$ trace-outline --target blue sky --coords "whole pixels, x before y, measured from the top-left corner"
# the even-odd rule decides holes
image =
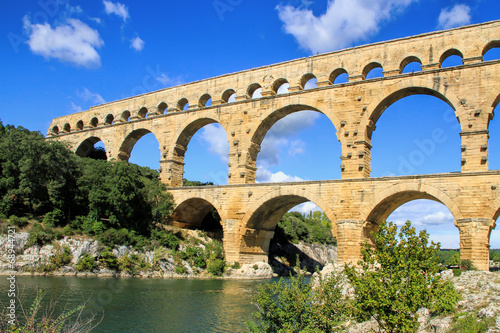
[[[103,1],[42,0],[10,2],[4,1],[0,4],[0,41],[2,58],[0,88],[0,119],[7,124],[19,125],[46,133],[52,118],[87,109],[94,105],[167,87],[228,73],[357,45],[381,41],[464,25],[500,19],[500,2],[496,0],[341,0],[319,1],[297,0],[271,1],[253,0],[165,1]],[[452,110],[444,103],[431,96],[407,97],[389,107],[379,120],[372,138],[372,176],[400,175],[460,171],[460,143],[458,123],[451,115]],[[335,129],[324,115],[305,111],[284,118],[273,127],[264,140],[258,159],[258,181],[340,179],[340,146],[335,135]],[[193,138],[186,154],[186,179],[227,183],[227,135],[213,124],[201,129]],[[426,227],[434,240],[441,241],[444,247],[458,247],[458,229],[451,227],[453,218],[443,205],[426,201],[413,201],[396,210],[389,219],[401,223],[408,218],[421,228]],[[148,135],[139,141],[133,151],[131,161],[158,169],[158,144],[154,136]],[[490,169],[500,169],[500,120],[496,118],[490,124]],[[442,132],[444,138],[429,150],[422,151],[422,145],[436,130]],[[490,240],[493,247],[500,248],[500,233],[497,228]],[[496,49],[487,55],[492,59],[500,57],[500,51]],[[306,211],[315,208],[311,203],[299,208]],[[421,150],[423,158],[415,159],[414,152]]]

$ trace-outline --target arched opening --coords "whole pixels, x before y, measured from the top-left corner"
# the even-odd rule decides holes
[[[454,110],[448,100],[443,96],[435,91],[425,88],[414,87],[398,91],[392,94],[379,104],[370,118],[376,126],[375,134],[368,133],[373,147],[371,151],[371,175],[375,177],[424,174],[459,171],[461,167],[461,152],[460,125],[456,118]],[[379,118],[383,112],[383,117]]]
[[[130,113],[128,110],[124,110],[126,111],[122,112],[121,117],[121,121],[124,122],[128,122],[130,119],[131,114]]]
[[[235,90],[231,89],[227,89],[223,94],[221,98],[224,103],[229,103],[234,102],[236,97],[236,93]]]
[[[124,140],[120,148],[119,155],[120,160],[127,161],[141,166],[145,166],[155,170],[159,170],[160,166],[161,153],[159,149],[159,143],[154,134],[149,129],[138,129],[131,132]]]
[[[317,88],[317,79],[314,74],[310,73],[308,73],[303,76],[301,80],[301,86],[304,90]]]
[[[75,153],[78,156],[82,157],[86,157],[99,160],[107,160],[107,155],[105,147],[103,143],[100,138],[96,137],[91,137],[84,140],[78,147]]]
[[[90,125],[93,129],[94,128],[98,126],[98,121],[97,117],[93,117],[90,121]]]
[[[321,269],[327,263],[336,261],[336,239],[332,232],[332,222],[320,208],[303,196],[292,194],[285,194],[276,196],[264,201],[251,215],[246,225],[248,231],[243,235],[243,239],[241,252],[249,254],[259,261],[269,261],[275,273],[282,275],[288,275],[296,265],[298,256],[301,267],[313,273],[317,268]],[[315,255],[311,248],[321,248],[322,253],[328,253],[327,258]],[[310,207],[312,211],[305,211]]]
[[[209,237],[222,241],[223,237],[223,228],[221,223],[221,219],[215,207],[209,201],[199,198],[193,198],[185,201],[176,207],[169,223],[174,226],[189,229],[201,230],[206,231]]]
[[[247,91],[247,94],[251,99],[260,98],[262,97],[261,92],[262,94],[262,88],[260,84],[256,83],[250,85]]]
[[[487,151],[488,157],[488,166],[490,170],[500,170],[500,105],[500,95],[499,95],[493,106],[494,106],[493,113],[493,119],[489,120],[488,129],[489,135]]]
[[[106,115],[105,119],[105,123],[106,125],[110,125],[113,124],[114,120],[114,116],[111,114],[107,114],[109,115]]]
[[[427,193],[412,191],[405,191],[391,195],[380,202],[372,211],[366,220],[367,222],[363,229],[363,238],[370,243],[372,237],[371,233],[376,231],[379,224],[384,221],[392,222],[400,227],[409,220],[418,233],[425,229],[429,235],[429,241],[440,242],[442,251],[438,254],[442,264],[448,266],[454,264],[450,260],[455,253],[459,253],[460,247],[460,237],[458,228],[454,224],[454,217],[449,208],[436,198]]]
[[[283,78],[280,78],[275,81],[272,86],[272,90],[273,90],[275,94],[287,94],[288,92],[289,84],[287,80]]]
[[[185,98],[183,98],[179,100],[177,104],[177,109],[181,111],[185,111],[189,109],[189,103],[187,99]]]
[[[487,61],[498,60],[500,59],[500,40],[494,40],[496,41],[492,41],[486,45],[484,49],[482,54],[483,56],[483,61]]]
[[[161,102],[157,107],[157,111],[159,115],[161,115],[165,114],[168,107],[166,103],[165,102]]]
[[[83,130],[84,126],[84,124],[82,120],[79,120],[76,124],[77,131],[78,130]]]
[[[365,67],[362,72],[363,78],[366,79],[371,79],[376,78],[383,77],[383,69],[381,64],[376,62],[372,62],[366,66]]]
[[[316,109],[305,105],[291,105],[275,111],[264,120],[254,134],[252,139],[255,149],[250,152],[250,166],[257,167],[256,182],[284,182],[310,180],[335,179],[340,178],[340,169],[332,166],[339,165],[339,156],[341,156],[341,145],[336,136],[336,130],[330,119]]]
[[[212,105],[212,99],[210,95],[209,94],[205,94],[201,96],[199,102],[199,107],[207,107]]]
[[[499,208],[494,218],[495,222],[495,228],[491,230],[489,235],[490,255],[490,261],[495,261],[494,266],[499,267],[500,267],[500,226],[499,228],[500,222],[500,208]]]
[[[142,107],[138,112],[138,117],[139,119],[143,119],[148,118],[148,109],[146,107]]]
[[[65,123],[63,127],[63,131],[66,133],[72,132],[71,131],[71,127],[69,123]]]
[[[463,56],[461,52],[456,49],[450,49],[445,52],[444,52],[440,58],[440,67],[443,68],[453,67],[463,65]]]
[[[53,126],[51,132],[53,135],[58,135],[59,133],[59,127],[57,126]]]
[[[335,70],[330,74],[330,81],[332,84],[336,84],[347,83],[348,81],[348,75],[347,71],[343,68],[339,68]]]
[[[174,152],[175,160],[183,163],[183,178],[195,184],[204,184],[208,185],[212,184],[219,185],[223,185],[228,183],[228,176],[229,170],[228,166],[229,158],[229,146],[227,133],[223,127],[213,119],[203,118],[195,121],[188,125],[183,131],[177,140]]]
[[[411,56],[406,58],[402,61],[400,65],[400,69],[401,73],[410,73],[423,71],[421,67],[422,63],[420,59],[419,58],[414,56]]]

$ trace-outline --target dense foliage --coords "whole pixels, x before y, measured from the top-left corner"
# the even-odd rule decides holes
[[[275,239],[279,241],[284,239],[290,242],[297,243],[302,240],[307,243],[336,244],[336,239],[332,236],[331,227],[331,223],[323,212],[316,211],[307,215],[297,212],[291,212],[287,213],[283,216],[275,230]]]
[[[374,246],[366,244],[362,250],[363,261],[359,263],[361,269],[351,266],[346,266],[346,273],[355,290],[356,305],[359,310],[358,317],[365,320],[372,318],[376,320],[381,328],[388,332],[413,332],[418,325],[416,311],[423,307],[429,308],[436,313],[451,311],[455,307],[458,300],[458,295],[450,282],[444,282],[438,274],[439,269],[436,253],[439,249],[439,244],[428,243],[429,234],[424,230],[417,235],[409,220],[399,231],[396,225],[392,223],[384,223],[379,226],[378,232],[373,233]]]
[[[7,216],[15,215],[20,216],[43,217],[43,227],[39,224],[32,227],[33,234],[30,242],[42,245],[51,241],[58,236],[52,227],[66,227],[67,234],[76,231],[95,236],[108,246],[119,245],[149,245],[151,236],[154,241],[175,249],[179,241],[176,235],[166,235],[162,228],[155,227],[155,223],[162,223],[171,214],[173,207],[172,197],[160,181],[158,172],[148,168],[121,162],[107,162],[101,159],[83,158],[77,157],[62,143],[52,140],[46,140],[40,133],[9,125],[5,126],[0,122],[0,210],[0,214]],[[97,148],[96,158],[102,155]]]

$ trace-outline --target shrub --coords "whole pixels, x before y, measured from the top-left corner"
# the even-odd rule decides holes
[[[221,276],[224,274],[225,268],[225,260],[217,258],[215,259],[209,259],[207,262],[207,271],[214,276]]]
[[[478,320],[474,314],[469,313],[460,317],[455,320],[450,331],[456,333],[483,333],[487,331],[490,326],[494,326],[495,317],[487,318],[482,320]]]
[[[70,263],[73,258],[70,248],[68,246],[64,246],[62,250],[63,251],[58,251],[55,255],[50,258],[51,262],[58,268],[59,268],[66,265]]]
[[[234,262],[231,266],[232,269],[239,269],[241,266],[239,262]]]
[[[119,268],[118,259],[108,248],[106,249],[100,253],[99,263],[100,263],[105,267],[113,270],[117,270]]]
[[[164,230],[159,228],[154,228],[151,233],[151,238],[156,241],[159,245],[173,250],[177,250],[181,240],[180,237],[173,233],[174,232]]]
[[[30,247],[36,244],[40,246],[51,243],[55,237],[54,230],[49,227],[43,227],[40,223],[36,222],[32,225],[29,231],[30,236],[26,245],[26,247]]]
[[[97,264],[96,259],[92,256],[86,253],[82,256],[81,256],[77,263],[75,267],[77,271],[92,271],[92,270],[97,268]]]
[[[357,314],[358,318],[364,320],[374,318],[382,329],[389,332],[412,332],[418,325],[416,311],[423,307],[432,309],[437,312],[448,311],[456,306],[458,296],[452,285],[443,282],[437,273],[439,269],[436,252],[439,248],[439,244],[428,244],[428,235],[425,230],[420,232],[418,236],[408,220],[405,225],[401,227],[399,233],[396,225],[390,222],[381,224],[377,232],[372,234],[374,242],[373,248],[366,243],[362,251],[363,261],[359,262],[360,270],[352,266],[346,265],[345,271],[355,290],[356,305],[359,310]]]
[[[464,259],[460,261],[460,266],[462,271],[475,270],[477,270],[470,259]]]
[[[66,225],[62,230],[62,234],[65,236],[72,236],[74,233],[70,226],[68,225]]]
[[[181,275],[186,273],[187,272],[187,268],[186,267],[182,265],[179,265],[175,267],[175,270],[176,274],[180,274]]]
[[[46,213],[43,219],[43,224],[49,226],[53,227],[57,225],[59,225],[63,222],[65,217],[63,212],[59,209],[56,209],[52,211],[47,213]]]
[[[18,217],[13,215],[9,217],[9,224],[17,227],[21,229],[28,225],[28,218],[24,217]]]
[[[133,275],[137,274],[138,270],[140,270],[148,268],[149,266],[147,263],[138,256],[134,254],[130,254],[129,256],[125,256],[118,259],[118,265],[120,270],[126,272]]]

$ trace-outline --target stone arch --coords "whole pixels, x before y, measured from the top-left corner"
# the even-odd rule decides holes
[[[92,128],[93,128],[97,127],[99,122],[97,117],[93,117],[93,119],[92,117],[89,123]]]
[[[449,57],[454,55],[459,56],[462,60],[463,61],[463,57],[464,59],[462,52],[461,53],[458,49],[452,48],[450,49],[449,49],[442,54],[439,60],[440,69],[441,67],[442,69],[442,65],[445,60]]]
[[[247,91],[247,95],[249,98],[253,98],[254,93],[259,89],[262,89],[262,86],[258,83],[253,83],[248,87]]]
[[[494,48],[500,48],[500,40],[493,40],[486,44],[482,51],[482,57],[490,50]]]
[[[138,118],[140,119],[144,119],[148,117],[148,109],[145,107],[141,107],[138,112]]]
[[[316,76],[312,73],[307,73],[303,75],[300,81],[300,85],[302,89],[305,89],[306,83],[312,79],[316,79]]]
[[[374,61],[365,66],[362,72],[362,75],[363,79],[366,79],[368,74],[374,69],[378,68],[382,68],[383,69],[382,65],[378,62],[376,62]]]
[[[343,68],[338,68],[333,71],[332,72],[329,77],[329,82],[330,80],[331,84],[335,84],[335,80],[338,79],[336,78],[343,74],[347,74],[348,76],[348,72]]]
[[[59,133],[59,127],[57,126],[53,126],[51,130],[51,134],[54,135],[58,135]]]
[[[228,89],[222,94],[221,99],[223,102],[224,103],[228,103],[231,96],[236,93],[234,89]]]
[[[126,110],[122,112],[121,117],[121,121],[124,122],[128,122],[130,119],[131,114],[130,111]]]
[[[278,94],[278,91],[280,87],[284,84],[289,83],[287,79],[283,78],[277,78],[273,83],[271,87],[273,92],[276,94]]]
[[[84,125],[84,124],[82,120],[78,120],[76,124],[76,129],[81,131],[82,129],[83,131]]]
[[[420,64],[421,66],[422,64],[422,62],[418,57],[414,56],[409,56],[402,60],[399,67],[400,73],[400,74],[403,73],[404,68],[409,64],[415,62]]]
[[[426,199],[435,201],[441,203],[447,207],[455,219],[455,220],[464,218],[457,204],[447,194],[433,186],[416,182],[404,183],[394,185],[379,192],[374,197],[361,211],[361,218],[365,221],[378,224],[384,220],[398,207],[410,201],[418,199]]]
[[[166,111],[168,109],[168,105],[164,102],[160,102],[157,107],[157,113],[161,115],[163,115]]]
[[[82,157],[87,157],[94,146],[98,142],[102,141],[99,137],[93,136],[88,138],[87,138],[82,142],[80,143],[75,151],[75,155]],[[104,146],[104,141],[103,144]]]
[[[182,202],[178,204],[169,220],[169,223],[175,226],[186,228],[198,228],[203,226],[204,219],[212,210],[216,210],[221,219],[221,227],[223,227],[223,222],[226,218],[225,213],[224,213],[216,200],[211,196],[204,193],[198,193],[196,197],[187,198],[182,200]]]
[[[71,125],[69,123],[65,123],[63,127],[63,131],[64,133],[68,133],[71,132]]]
[[[460,123],[460,116],[466,113],[464,108],[459,99],[455,94],[446,87],[437,83],[415,78],[411,80],[404,80],[385,88],[367,107],[368,113],[368,117],[364,118],[361,128],[367,128],[367,135],[370,139],[376,123],[384,111],[391,105],[402,98],[413,95],[423,94],[436,97],[444,101],[453,109],[458,120]]]
[[[156,133],[152,132],[150,129],[142,128],[133,130],[126,135],[120,146],[118,155],[118,159],[122,161],[128,161],[130,157],[132,151],[136,143],[144,136],[150,133],[154,134],[157,141],[160,142],[159,137]]]
[[[114,118],[115,117],[111,114],[107,114],[109,115],[106,115],[105,119],[105,123],[106,125],[110,125],[113,124]]]
[[[183,111],[189,104],[188,100],[185,98],[181,98],[177,103],[177,108],[179,111]]]
[[[207,102],[212,98],[210,94],[206,93],[200,97],[198,105],[200,107],[206,107]]]

